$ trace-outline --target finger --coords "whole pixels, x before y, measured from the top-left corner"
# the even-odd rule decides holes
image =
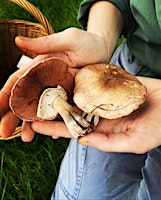
[[[136,137],[133,137],[128,134],[121,133],[117,134],[111,134],[113,133],[107,134],[106,134],[98,132],[93,132],[85,136],[79,138],[78,141],[79,144],[90,146],[94,148],[98,149],[102,151],[109,152],[122,152],[141,153],[145,153],[143,152],[142,151],[142,142],[138,141]],[[145,149],[144,150],[145,152]]]
[[[31,126],[34,131],[39,133],[45,135],[51,136],[56,139],[56,138],[60,137],[71,138],[71,135],[68,130],[64,122],[58,121],[34,121],[36,122],[32,122]]]
[[[31,127],[31,123],[29,122],[23,122],[22,127],[22,133],[21,137],[22,141],[27,142],[29,142],[33,140],[35,133],[33,129]]]
[[[19,118],[14,115],[11,111],[9,111],[4,115],[2,116],[0,126],[0,134],[1,136],[6,138],[7,137],[11,136],[15,130],[15,129],[17,126],[19,122]]]
[[[43,37],[35,38],[30,38],[19,36],[15,38],[15,42],[17,46],[25,51],[38,55],[39,54],[47,54],[60,51],[64,51],[65,50],[69,47],[70,43],[68,37],[65,33],[64,31],[62,32],[61,32]]]
[[[16,73],[10,76],[8,80],[3,87],[0,92],[0,113],[1,115],[5,113],[8,109],[9,111],[9,100],[11,92],[11,90],[15,82],[16,82],[18,78],[17,73],[18,75],[17,71]]]
[[[6,112],[9,110],[9,99],[10,95],[4,91],[0,91],[0,116],[1,116]]]
[[[52,138],[54,139],[58,139],[60,137],[58,136],[53,135]]]
[[[146,77],[139,77],[138,75],[137,79],[144,85],[145,85],[149,94],[154,90],[156,90],[156,86],[158,86],[158,90],[160,85],[161,86],[161,80],[159,79],[150,78]],[[161,89],[161,87],[159,88]]]

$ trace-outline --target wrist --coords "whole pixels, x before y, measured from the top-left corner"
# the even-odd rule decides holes
[[[112,55],[114,49],[121,34],[123,27],[123,17],[121,13],[118,8],[116,8],[113,4],[106,1],[99,1],[95,3],[94,3],[91,8],[89,12],[89,15],[87,27],[87,31],[98,35],[103,38],[104,41],[106,45],[106,49],[108,49],[108,54],[111,55]],[[101,9],[101,13],[100,11]]]

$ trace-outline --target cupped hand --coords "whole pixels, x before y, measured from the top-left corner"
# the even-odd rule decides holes
[[[160,145],[161,145],[161,128],[160,130],[161,119],[160,115],[161,111],[161,80],[140,77],[139,80],[149,89],[147,94],[145,103],[136,111],[134,111],[131,115],[118,119],[113,120],[101,119],[97,127],[95,127],[95,131],[85,136],[79,138],[78,141],[79,143],[84,145],[91,146],[100,150],[108,152],[129,152],[141,154],[146,152]],[[62,122],[44,122],[33,122],[31,125],[33,130],[42,134],[48,135],[54,138],[63,137],[71,137],[64,123]]]
[[[140,80],[147,88],[148,93],[147,94],[145,103],[137,110],[130,115],[119,119],[111,120],[102,119],[99,124],[96,128],[94,132],[86,136],[79,139],[79,143],[94,147],[103,151],[124,152],[128,152],[137,153],[141,154],[161,145],[161,128],[160,130],[161,119],[160,115],[161,111],[161,80],[154,79],[148,78],[143,78],[139,77]]]

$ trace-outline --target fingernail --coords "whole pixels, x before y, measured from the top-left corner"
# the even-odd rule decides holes
[[[53,135],[52,137],[54,140],[59,139],[59,136],[55,136]]]
[[[81,138],[79,138],[78,141],[79,144],[82,145],[86,146],[90,146],[90,142]]]

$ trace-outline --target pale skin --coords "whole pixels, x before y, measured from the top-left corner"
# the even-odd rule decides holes
[[[0,135],[4,137],[10,136],[13,132],[19,121],[19,119],[10,111],[8,103],[11,90],[17,79],[28,69],[35,63],[37,63],[45,58],[55,56],[63,58],[72,68],[75,73],[77,72],[77,67],[82,67],[88,64],[102,62],[107,62],[111,56],[122,30],[123,26],[123,18],[119,10],[110,3],[103,1],[99,1],[92,6],[90,11],[87,29],[87,31],[74,28],[70,28],[63,31],[43,38],[33,39],[24,38],[20,37],[16,38],[16,43],[19,47],[28,51],[36,53],[38,55],[29,66],[23,68],[12,74],[0,92],[0,112],[2,116],[0,127]],[[144,153],[160,145],[161,145],[161,128],[160,130],[161,119],[160,115],[161,111],[161,80],[138,77],[139,80],[148,88],[148,92],[145,103],[135,112],[129,116],[120,119],[112,120],[101,119],[97,127],[95,127],[95,131],[85,136],[79,138],[78,141],[81,144],[92,146],[103,151]],[[71,138],[71,136],[65,125],[62,121],[46,121],[40,122],[36,121],[31,123],[23,122],[22,131],[22,140],[27,142],[32,141],[35,132],[46,135],[51,136],[55,139],[61,137]]]

